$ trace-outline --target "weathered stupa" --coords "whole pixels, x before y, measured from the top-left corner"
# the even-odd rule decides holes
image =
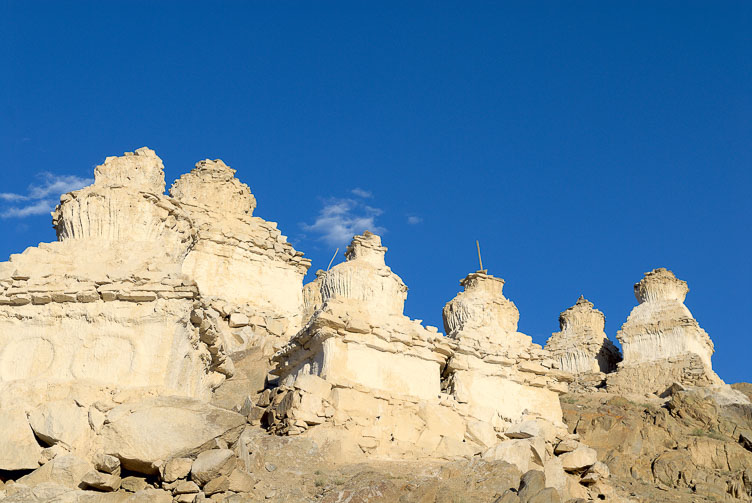
[[[231,354],[244,355],[269,343],[269,357],[287,332],[298,330],[302,313],[302,280],[309,263],[286,242],[274,225],[251,215],[256,200],[221,161],[203,161],[173,186],[172,197],[164,195],[165,184],[162,160],[146,147],[120,157],[109,157],[95,171],[95,184],[63,196],[52,217],[59,241],[30,248],[0,265],[0,430],[0,471],[38,468],[43,450],[36,437],[49,446],[65,445],[67,450],[84,458],[102,450],[117,456],[126,468],[152,474],[171,453],[185,453],[245,422],[245,417],[207,404],[228,378],[237,373]],[[261,378],[239,377],[247,395],[262,389],[269,362],[256,360],[253,369]],[[134,452],[134,438],[147,433],[154,437],[147,451]],[[186,427],[172,432],[171,419]],[[223,281],[238,281],[225,290],[221,286]]]
[[[433,405],[431,413],[457,418],[447,424],[461,424],[459,416],[449,407],[439,407],[441,367],[449,350],[435,328],[429,329],[403,315],[407,289],[403,282],[385,263],[385,249],[377,235],[367,232],[355,237],[345,253],[346,261],[321,274],[308,287],[308,298],[319,299],[309,323],[273,358],[277,365],[273,372],[279,377],[280,387],[274,391],[273,401],[280,405],[269,408],[268,419],[278,433],[298,434],[316,424],[315,434],[320,436],[333,429],[332,437],[349,438],[349,444],[366,452],[384,455],[406,454],[414,450],[431,452],[439,447],[443,433],[452,435],[449,439],[461,443],[465,429],[441,430],[420,436],[427,427],[418,403],[426,401]]]
[[[535,412],[553,423],[561,423],[561,410],[557,394],[566,392],[571,376],[553,369],[553,362],[539,345],[533,343],[531,337],[517,331],[519,312],[513,302],[505,298],[502,292],[504,280],[479,271],[470,274],[459,282],[464,290],[446,304],[443,310],[444,324],[449,338],[457,342],[458,350],[449,361],[446,369],[447,383],[455,397],[478,408],[490,407],[498,412],[503,419],[511,423],[522,420],[529,413]]]
[[[545,347],[562,370],[574,374],[579,377],[583,374],[600,374],[596,379],[602,381],[605,373],[610,373],[616,369],[616,364],[622,359],[619,351],[604,332],[605,322],[605,317],[602,312],[594,308],[593,304],[581,296],[574,305],[561,313],[559,317],[560,331],[552,334]]]
[[[676,278],[672,272],[664,268],[659,268],[645,274],[644,278],[634,286],[635,296],[640,304],[633,309],[617,336],[622,347],[624,358],[616,372],[608,377],[609,389],[627,392],[661,393],[674,383],[686,385],[715,385],[724,384],[712,369],[711,358],[714,351],[713,343],[708,335],[699,325],[683,302],[689,290],[686,282]]]

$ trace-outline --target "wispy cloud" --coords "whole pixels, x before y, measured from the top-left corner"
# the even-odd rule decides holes
[[[366,205],[360,201],[349,198],[331,198],[324,200],[324,205],[313,224],[301,224],[305,231],[317,234],[319,239],[333,246],[339,246],[347,244],[353,236],[367,230],[380,234],[387,231],[384,227],[377,225],[376,218],[383,213],[381,209]]]
[[[351,189],[351,193],[359,197],[364,198],[369,198],[373,197],[373,196],[372,192],[366,190],[361,188],[357,188]]]
[[[413,215],[409,215],[407,218],[407,223],[411,225],[416,225],[423,222],[423,218],[418,216]]]
[[[93,183],[92,179],[83,178],[73,175],[59,175],[47,172],[43,172],[37,175],[38,182],[29,186],[27,194],[7,193],[0,193],[0,200],[16,204],[11,207],[0,208],[0,218],[20,218],[49,213],[56,206],[57,198],[60,194],[76,190]]]

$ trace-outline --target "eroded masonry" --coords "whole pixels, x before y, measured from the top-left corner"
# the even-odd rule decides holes
[[[604,333],[605,316],[583,297],[559,316],[561,331],[552,335],[544,349],[518,330],[519,310],[503,293],[504,281],[483,271],[472,272],[459,282],[463,290],[443,307],[444,333],[403,315],[407,286],[387,265],[381,238],[369,232],[354,236],[343,262],[302,285],[311,262],[289,244],[275,223],[254,215],[256,197],[221,160],[203,160],[174,183],[166,196],[162,161],[147,147],[120,157],[109,157],[95,171],[95,184],[63,196],[52,217],[59,241],[30,248],[0,264],[0,431],[0,471],[31,471],[18,481],[21,486],[48,479],[64,465],[79,486],[113,491],[120,487],[120,468],[155,478],[177,498],[176,483],[191,481],[203,495],[216,477],[227,477],[225,492],[238,492],[247,485],[249,429],[264,429],[272,434],[306,436],[327,447],[337,459],[448,460],[459,456],[508,461],[523,471],[544,471],[547,485],[571,497],[588,497],[603,490],[609,471],[563,422],[559,396],[571,389],[611,389],[638,394],[660,394],[672,386],[724,386],[711,367],[712,343],[683,303],[688,286],[664,268],[650,272],[634,287],[638,303],[617,335],[624,357]],[[225,474],[195,475],[210,456],[235,460]]]

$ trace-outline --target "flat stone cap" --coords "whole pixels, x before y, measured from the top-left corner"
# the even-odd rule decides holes
[[[222,213],[251,216],[256,206],[256,200],[249,187],[235,177],[236,170],[232,169],[220,159],[212,160],[206,159],[196,163],[195,168],[175,181],[170,189],[170,195],[182,203],[205,208]]]
[[[642,280],[634,285],[635,296],[639,303],[666,300],[675,300],[679,302],[683,302],[689,290],[686,282],[677,278],[672,271],[662,268],[657,268],[645,274]]]
[[[347,261],[361,260],[377,266],[381,266],[385,265],[385,255],[387,248],[381,245],[381,237],[366,230],[363,234],[354,236],[351,242],[345,252],[345,257]]]
[[[147,147],[143,147],[131,152],[125,152],[123,156],[111,156],[106,158],[104,163],[95,168],[95,187],[125,187],[156,194],[163,194],[165,189],[164,168],[162,160],[156,155],[155,151]]]

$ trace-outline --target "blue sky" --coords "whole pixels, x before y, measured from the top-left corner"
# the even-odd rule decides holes
[[[350,233],[374,227],[382,232],[389,266],[410,286],[406,314],[441,327],[441,307],[459,291],[458,279],[477,268],[475,239],[481,242],[485,267],[506,280],[505,293],[521,309],[520,329],[542,344],[557,327],[558,314],[583,294],[607,315],[607,332],[612,339],[635,303],[632,286],[646,271],[665,265],[690,284],[687,305],[716,343],[715,368],[726,381],[749,380],[752,253],[752,3],[744,2],[353,2],[0,2],[0,149],[3,161],[0,193],[17,195],[0,197],[0,260],[39,242],[55,240],[48,211],[61,192],[82,186],[105,157],[149,145],[164,159],[168,184],[203,158],[223,158],[259,199],[256,215],[277,222],[296,247],[313,260],[312,272],[325,268],[335,248],[344,246]]]

